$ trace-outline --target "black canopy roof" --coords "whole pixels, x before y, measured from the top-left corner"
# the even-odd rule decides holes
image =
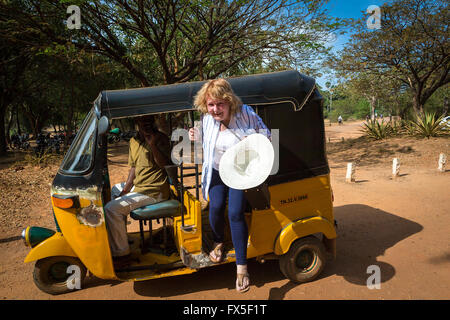
[[[136,116],[140,115],[193,110],[192,102],[197,92],[206,81],[194,82],[135,89],[115,90],[102,91],[96,100],[99,105],[102,115],[106,115],[110,119]],[[260,105],[281,102],[288,102],[296,110],[300,110],[306,102],[315,87],[315,80],[296,71],[286,71],[238,77],[228,79],[235,93],[242,99],[243,103],[250,105]]]

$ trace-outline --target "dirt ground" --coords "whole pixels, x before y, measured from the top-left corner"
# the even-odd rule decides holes
[[[20,239],[21,229],[30,225],[54,228],[49,196],[49,188],[58,165],[42,168],[12,164],[22,156],[18,154],[0,160],[0,188],[2,195],[0,202],[0,299],[75,299],[132,299],[222,300],[227,299],[273,299],[277,300],[336,299],[450,299],[450,293],[450,181],[449,170],[443,173],[437,171],[439,152],[450,156],[450,138],[419,139],[411,138],[396,138],[378,142],[369,142],[360,137],[360,122],[346,122],[340,126],[326,123],[327,152],[331,171],[335,216],[338,223],[337,259],[329,262],[321,276],[313,282],[298,285],[286,280],[279,270],[278,261],[267,261],[264,265],[250,259],[249,266],[252,287],[248,293],[240,294],[235,291],[235,266],[230,264],[204,269],[189,275],[138,282],[106,281],[89,276],[83,289],[59,296],[51,296],[42,292],[34,285],[32,272],[35,265],[22,263],[29,250]],[[113,150],[111,152],[110,174],[112,183],[120,182],[127,177],[126,158]],[[373,273],[367,271],[374,266],[379,267],[381,278],[380,289],[367,288],[367,280]],[[345,183],[347,161],[356,164],[356,182]],[[400,160],[400,176],[394,180],[391,176],[392,160],[395,156]],[[137,227],[132,224],[129,229]]]

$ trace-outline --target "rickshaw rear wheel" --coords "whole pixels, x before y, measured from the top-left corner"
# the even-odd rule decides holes
[[[74,290],[76,286],[68,284],[69,277],[73,280],[74,276],[79,276],[79,283],[82,284],[86,276],[87,269],[79,259],[67,256],[55,256],[41,259],[36,262],[33,274],[33,279],[37,287],[44,292],[49,294],[56,295],[70,292]],[[78,275],[75,268],[69,269],[70,266],[77,266],[80,271]]]
[[[302,283],[314,280],[322,271],[325,266],[326,260],[326,249],[320,240],[313,236],[309,236],[297,240],[292,244],[288,252],[280,257],[279,264],[281,272],[290,280],[297,283]]]

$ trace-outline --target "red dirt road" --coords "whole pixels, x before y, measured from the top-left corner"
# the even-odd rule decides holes
[[[5,299],[110,299],[177,299],[181,300],[236,299],[286,299],[293,300],[316,299],[450,299],[450,211],[449,207],[450,191],[449,169],[443,174],[436,170],[439,151],[450,155],[450,139],[438,138],[423,140],[403,138],[371,143],[368,147],[363,143],[351,145],[345,142],[339,143],[341,136],[354,137],[360,123],[346,123],[339,127],[335,125],[326,128],[332,143],[328,146],[334,199],[335,215],[338,225],[337,259],[329,262],[321,276],[314,282],[298,285],[286,280],[279,270],[277,261],[268,261],[264,265],[250,260],[251,290],[241,295],[234,290],[235,267],[231,264],[204,269],[189,275],[139,282],[110,282],[90,277],[82,290],[58,296],[51,296],[39,291],[32,281],[33,264],[24,264],[23,260],[29,250],[17,237],[24,226],[31,224],[52,227],[53,223],[48,204],[32,206],[33,216],[22,223],[1,229],[0,244],[0,298]],[[368,289],[366,280],[372,275],[366,271],[372,266],[380,269],[381,281],[379,289]],[[346,161],[354,161],[357,165],[355,183],[345,183]],[[111,168],[113,183],[125,178],[129,169],[116,165],[116,169]],[[401,158],[400,178],[391,179],[391,163],[394,156]],[[7,192],[6,186],[2,186],[2,193]],[[48,195],[46,190],[42,196]]]

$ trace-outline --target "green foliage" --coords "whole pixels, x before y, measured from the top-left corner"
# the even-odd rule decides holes
[[[345,121],[352,119],[363,119],[370,111],[370,105],[366,99],[355,96],[350,96],[343,99],[340,99],[335,101],[333,100],[331,113],[329,111],[329,119],[335,123],[340,114]]]
[[[438,136],[446,133],[445,128],[444,130],[445,125],[441,123],[441,122],[445,115],[438,116],[437,118],[435,113],[425,113],[417,115],[415,120],[409,122],[410,128],[410,133],[423,137],[429,138]]]
[[[394,125],[390,122],[371,120],[370,120],[364,123],[363,122],[363,126],[361,130],[366,136],[375,140],[378,140],[385,139],[394,135],[396,131],[393,126]]]
[[[330,63],[344,78],[358,78],[367,75],[367,82],[365,86],[370,94],[377,99],[378,88],[391,88],[386,82],[392,80],[407,88],[411,96],[411,106],[415,112],[423,112],[425,104],[436,90],[449,83],[450,58],[450,43],[448,35],[448,22],[443,22],[448,20],[449,2],[441,0],[427,1],[405,0],[395,0],[384,3],[381,8],[381,30],[368,30],[366,23],[369,13],[354,23],[354,33],[337,58],[332,59]],[[405,89],[400,88],[389,95],[393,96]],[[408,113],[403,110],[403,114]]]
[[[409,134],[410,132],[410,128],[407,121],[405,120],[400,120],[396,121],[391,121],[390,123],[392,130],[392,135],[396,136],[397,135]]]
[[[446,97],[450,99],[450,85],[448,84],[436,90],[433,94],[427,101],[425,104],[424,108],[426,112],[433,112],[437,114],[440,114],[447,111],[444,106]]]
[[[320,90],[321,95],[324,99],[324,116],[329,118],[332,122],[336,122],[340,114],[344,120],[355,119],[365,119],[366,115],[370,114],[370,104],[366,97],[359,92],[355,87],[353,82],[348,81],[332,87],[328,85],[328,91]]]
[[[37,155],[33,153],[29,153],[25,155],[23,160],[15,162],[12,166],[12,167],[23,166],[37,166],[43,168],[51,165],[58,164],[62,161],[63,155],[59,154],[55,154],[48,151],[45,151],[45,152],[39,155]]]
[[[422,115],[416,115],[416,119],[412,121],[405,120],[384,122],[384,121],[370,120],[364,123],[361,130],[365,136],[375,140],[387,139],[388,138],[399,135],[406,135],[424,137],[429,138],[448,134],[449,132],[445,128],[445,124],[440,123],[444,117],[444,115],[437,117],[435,113],[431,112],[432,113],[426,113]]]

